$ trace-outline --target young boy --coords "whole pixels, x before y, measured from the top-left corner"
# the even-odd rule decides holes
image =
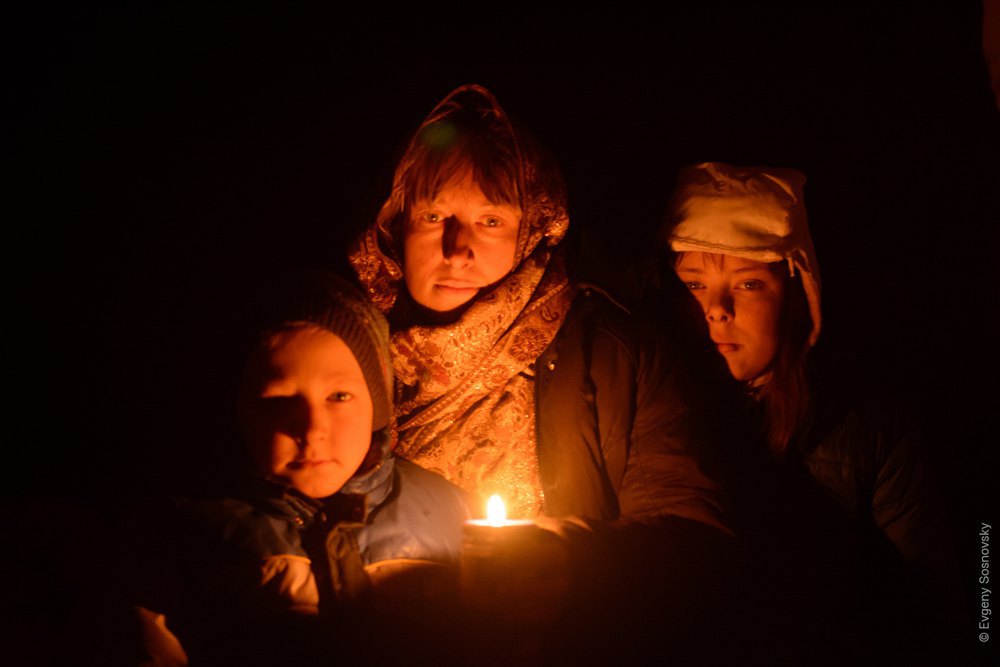
[[[379,311],[348,282],[331,274],[309,272],[273,286],[257,303],[258,314],[238,393],[238,418],[248,458],[242,490],[233,497],[179,503],[168,528],[161,530],[157,558],[165,575],[149,576],[141,611],[146,651],[155,664],[185,664],[187,660],[211,664],[302,664],[347,657],[373,657],[386,643],[385,629],[371,623],[430,608],[447,613],[455,596],[462,523],[469,516],[464,493],[439,476],[393,456],[392,373],[388,350],[388,325]]]

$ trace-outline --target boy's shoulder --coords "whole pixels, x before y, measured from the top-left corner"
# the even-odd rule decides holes
[[[239,554],[262,558],[277,555],[293,554],[305,557],[306,553],[301,545],[300,528],[301,523],[296,521],[297,511],[292,507],[271,507],[253,499],[234,497],[182,498],[175,501],[174,527],[191,547],[221,554]]]
[[[397,481],[401,501],[410,504],[432,503],[439,506],[439,510],[461,515],[463,521],[469,517],[469,495],[459,487],[438,474],[406,459],[396,457],[395,464],[398,475]]]
[[[441,476],[404,459],[394,458],[395,477],[393,492],[372,514],[368,525],[357,536],[366,563],[403,558],[450,562],[456,562],[461,545],[463,521],[470,518],[468,496],[464,491]]]

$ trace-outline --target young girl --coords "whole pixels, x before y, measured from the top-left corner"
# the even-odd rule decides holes
[[[804,175],[791,169],[744,168],[718,163],[704,163],[682,169],[663,237],[670,250],[668,263],[701,307],[707,334],[734,379],[744,385],[748,412],[773,463],[774,478],[768,480],[767,504],[753,506],[758,513],[771,512],[767,519],[755,517],[756,553],[762,559],[759,596],[770,596],[785,630],[794,629],[810,659],[837,646],[849,655],[862,655],[879,646],[895,655],[932,648],[927,638],[948,639],[961,615],[956,563],[948,527],[934,481],[912,427],[865,398],[862,386],[840,391],[835,376],[819,381],[810,360],[822,326],[819,273],[803,202]]]

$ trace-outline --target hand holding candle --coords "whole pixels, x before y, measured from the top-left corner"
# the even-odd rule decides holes
[[[511,623],[539,625],[554,622],[562,612],[568,588],[568,561],[566,548],[561,539],[530,520],[510,520],[505,518],[504,506],[499,496],[492,496],[488,504],[486,519],[466,521],[463,527],[463,545],[461,559],[461,589],[463,603],[468,609],[497,617]]]

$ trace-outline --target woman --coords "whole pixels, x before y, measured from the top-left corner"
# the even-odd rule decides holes
[[[597,289],[571,282],[557,249],[569,226],[564,191],[557,167],[505,114],[488,90],[469,84],[450,93],[421,124],[396,169],[392,190],[376,221],[352,252],[351,261],[368,294],[389,316],[393,331],[391,345],[397,392],[398,453],[482,498],[500,493],[512,518],[576,517],[598,531],[629,525],[653,526],[675,552],[678,579],[684,558],[711,563],[719,537],[727,534],[719,488],[700,468],[694,443],[709,445],[719,437],[712,422],[702,413],[696,386],[686,378],[673,350]],[[651,554],[652,538],[623,530],[604,545],[646,544],[640,554]],[[608,565],[608,581],[621,572]]]
[[[857,652],[874,642],[892,651],[921,650],[920,633],[933,629],[933,638],[950,631],[961,614],[955,562],[948,527],[929,467],[914,439],[912,425],[899,421],[862,396],[861,387],[837,391],[835,377],[818,378],[811,366],[811,351],[822,329],[819,273],[803,202],[804,175],[790,169],[742,168],[720,163],[702,163],[681,170],[663,237],[672,253],[668,262],[701,307],[708,336],[734,379],[744,384],[750,414],[755,417],[782,486],[769,500],[784,507],[770,507],[769,517],[782,516],[787,525],[757,523],[758,536],[767,532],[764,587],[777,585],[782,578],[795,579],[783,601],[791,625],[807,608],[793,601],[792,588],[802,590],[804,581],[825,583],[825,593],[813,588],[809,606],[838,610],[839,629],[823,639],[827,651],[834,641],[843,642],[843,650]],[[808,561],[809,579],[797,578],[785,566],[794,559],[792,548]],[[862,607],[872,616],[856,625]]]

